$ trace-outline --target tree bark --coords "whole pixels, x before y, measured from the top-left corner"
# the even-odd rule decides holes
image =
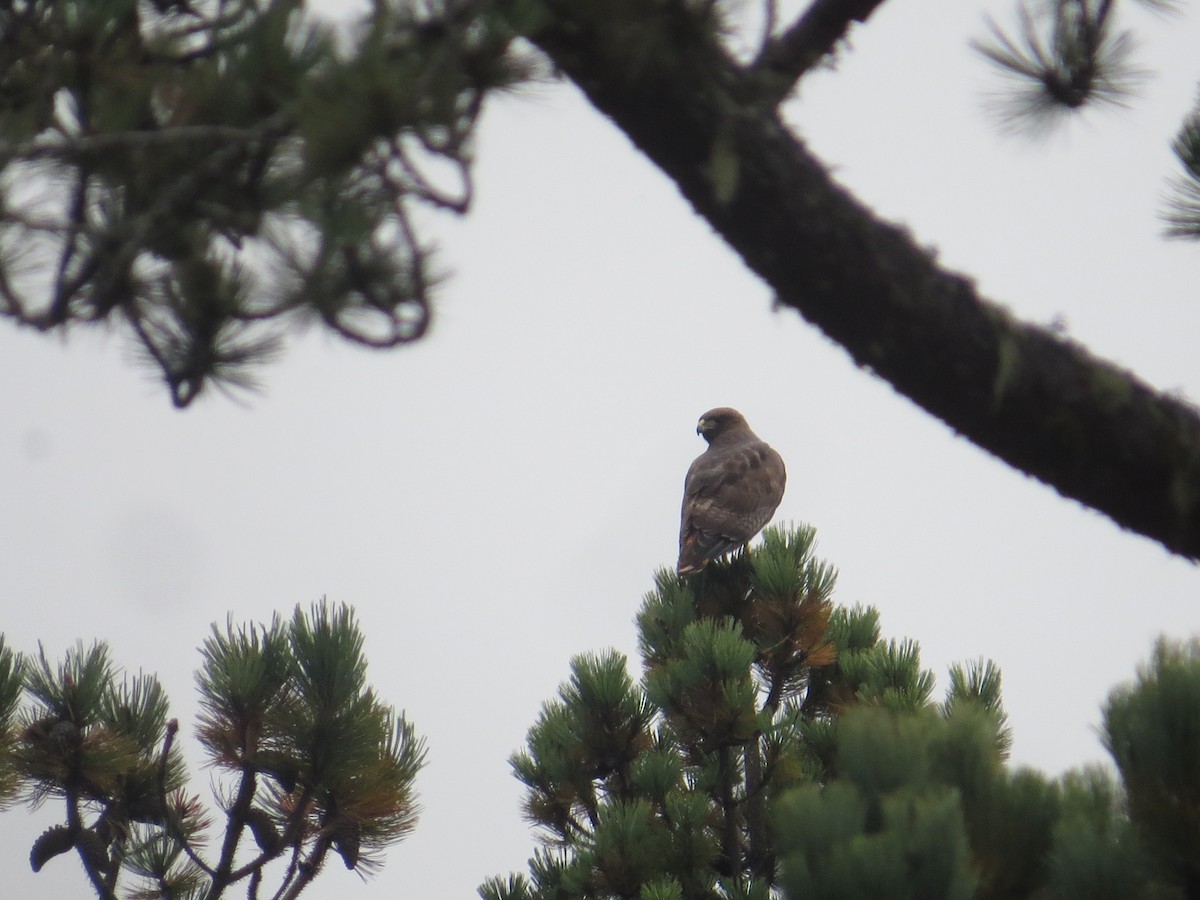
[[[685,0],[588,2],[553,2],[555,12],[528,36],[678,187],[696,210],[777,294],[778,302],[794,308],[847,350],[859,366],[877,374],[956,431],[1009,464],[1189,559],[1200,559],[1200,418],[1191,406],[1151,388],[1130,373],[1090,354],[1084,347],[1021,321],[978,294],[969,279],[944,269],[902,229],[881,220],[831,179],[824,167],[777,117],[774,92],[728,54],[701,5]]]

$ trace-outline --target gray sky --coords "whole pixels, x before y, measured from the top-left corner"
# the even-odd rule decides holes
[[[887,637],[915,637],[942,690],[950,662],[988,656],[1002,667],[1016,763],[1054,772],[1106,757],[1096,735],[1100,704],[1113,684],[1129,679],[1159,633],[1183,638],[1200,631],[1200,571],[985,455],[864,371],[792,312],[771,313],[769,293],[624,138],[566,85],[542,85],[490,105],[481,137],[477,204],[467,220],[442,225],[443,264],[452,269],[425,342],[390,354],[365,352],[313,331],[265,373],[265,391],[237,403],[215,394],[180,414],[115,335],[94,331],[53,339],[0,327],[0,576],[6,638],[18,649],[59,655],[76,640],[106,639],[120,664],[160,675],[191,743],[197,649],[213,621],[261,621],[322,597],[354,605],[366,634],[372,684],[427,736],[431,761],[418,782],[425,815],[369,886],[333,865],[306,897],[469,897],[484,877],[522,868],[534,846],[507,761],[578,653],[616,647],[637,663],[633,618],[656,568],[674,562],[683,472],[704,444],[693,432],[696,416],[714,405],[736,405],[788,461],[790,487],[776,518],[815,524],[822,556],[841,569],[836,601],[877,605]],[[1161,240],[1160,201],[1175,165],[1168,146],[1195,95],[1200,16],[1127,16],[1141,38],[1140,62],[1155,73],[1132,109],[1094,113],[1047,141],[1001,139],[980,101],[997,80],[967,48],[985,10],[1011,22],[1009,2],[892,1],[859,31],[835,70],[816,73],[789,107],[789,118],[845,185],[975,279],[983,292],[1032,322],[1065,321],[1070,335],[1160,387],[1200,399],[1200,246]],[[0,815],[0,862],[13,897],[85,896],[78,864],[58,859],[33,876],[26,850],[53,816]],[[195,789],[206,790],[211,773],[194,764]]]

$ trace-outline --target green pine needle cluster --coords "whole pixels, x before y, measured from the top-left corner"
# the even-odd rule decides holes
[[[1114,691],[1104,708],[1103,734],[1125,784],[1129,809],[1151,861],[1189,889],[1188,898],[1200,894],[1200,642],[1177,644],[1160,639],[1148,664],[1139,671],[1136,683]]]
[[[1002,702],[1000,670],[989,660],[952,665],[944,698],[936,702],[933,674],[922,667],[916,642],[883,639],[875,608],[834,606],[835,569],[815,556],[812,528],[770,528],[752,551],[684,578],[661,570],[637,617],[644,676],[637,684],[616,652],[576,657],[570,678],[529,731],[526,747],[511,758],[514,772],[525,786],[525,814],[544,840],[525,873],[489,879],[478,890],[484,900],[570,900],[574,898],[674,898],[680,900],[787,897],[858,898],[1189,898],[1200,896],[1200,645],[1161,645],[1136,685],[1116,690],[1105,711],[1105,732],[1122,778],[1095,766],[1056,779],[1006,765],[1012,737]]]
[[[1148,74],[1133,64],[1134,41],[1132,33],[1117,26],[1118,0],[1017,0],[1015,29],[1005,29],[990,18],[986,19],[987,37],[972,41],[973,48],[1006,77],[1009,85],[992,97],[1002,124],[1009,129],[1036,133],[1048,131],[1067,116],[1094,106],[1124,106]],[[1188,115],[1171,145],[1183,171],[1170,179],[1163,216],[1168,237],[1200,239],[1200,106]],[[1175,0],[1137,0],[1144,7],[1161,15],[1176,12],[1181,5]]]
[[[1116,0],[1056,0],[1028,3],[1023,0],[1017,6],[1018,23],[1015,36],[1007,32],[991,19],[987,19],[988,38],[972,42],[975,49],[1011,81],[1012,90],[1001,95],[997,108],[1005,125],[1015,128],[1043,128],[1053,124],[1063,113],[1098,104],[1123,105],[1143,75],[1131,63],[1133,44],[1131,34],[1116,27]]]
[[[1200,107],[1192,112],[1183,124],[1171,147],[1184,170],[1172,180],[1166,218],[1168,236],[1192,239],[1200,238]]]
[[[367,873],[379,864],[384,850],[410,833],[418,815],[413,783],[425,759],[424,744],[404,717],[379,700],[367,684],[362,632],[349,608],[321,602],[285,621],[277,617],[268,625],[215,627],[201,649],[199,740],[220,776],[221,815],[212,814],[197,796],[185,793],[187,779],[164,691],[151,676],[121,677],[104,644],[73,648],[57,666],[46,658],[24,659],[0,642],[0,800],[41,803],[53,797],[65,801],[65,821],[37,838],[30,855],[35,870],[74,850],[100,897],[115,897],[121,876],[133,876],[125,895],[149,898],[217,898],[235,885],[257,897],[267,864],[279,859],[285,863],[273,896],[297,897],[317,875],[332,850],[350,868]]]
[[[120,809],[112,812],[107,821],[110,826],[164,815],[164,794],[178,790],[183,782],[182,758],[172,746],[163,746],[168,729],[166,694],[157,680],[147,675],[119,678],[105,644],[95,643],[89,647],[75,646],[56,667],[42,653],[22,666],[24,689],[31,701],[19,710],[21,740],[16,743],[14,757],[30,799],[37,804],[50,797],[65,797],[70,802],[100,802],[120,794]]]
[[[20,792],[22,783],[20,773],[15,763],[15,749],[17,745],[17,730],[15,726],[19,710],[27,661],[7,644],[4,635],[0,633],[0,810],[8,808]]]

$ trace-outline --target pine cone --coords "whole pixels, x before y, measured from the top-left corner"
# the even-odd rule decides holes
[[[70,829],[62,825],[57,825],[46,830],[34,843],[30,853],[30,861],[32,869],[35,873],[40,871],[46,862],[58,855],[69,851],[75,846],[75,838]]]

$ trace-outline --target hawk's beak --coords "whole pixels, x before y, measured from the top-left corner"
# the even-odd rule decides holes
[[[702,417],[698,422],[696,428],[696,432],[698,435],[704,433],[707,429],[708,425],[708,421]]]

